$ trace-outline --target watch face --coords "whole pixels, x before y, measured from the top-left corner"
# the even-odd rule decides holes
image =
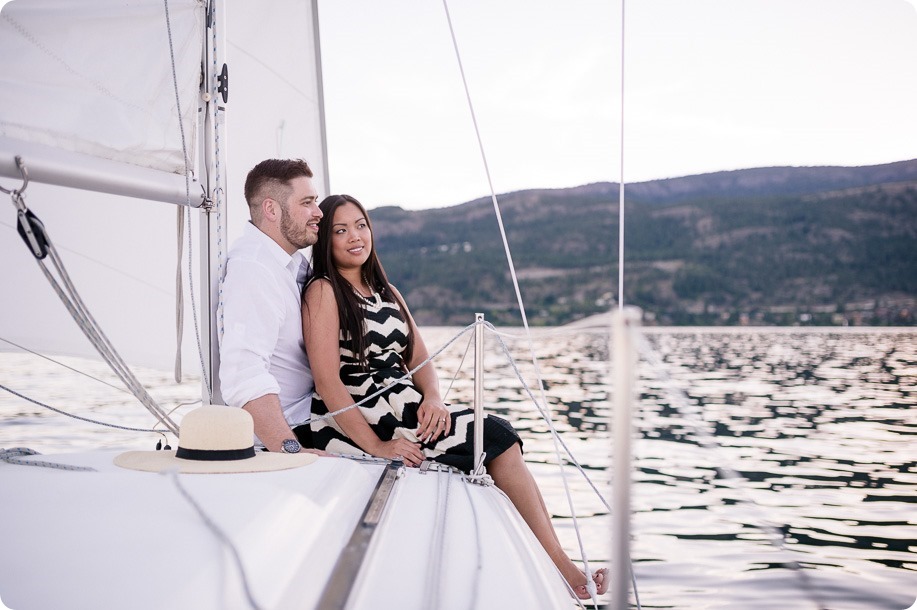
[[[300,452],[301,448],[300,444],[297,440],[291,439],[287,439],[282,442],[282,451],[286,453],[296,453]]]

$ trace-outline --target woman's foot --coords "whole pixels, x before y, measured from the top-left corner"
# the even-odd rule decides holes
[[[595,584],[597,595],[603,595],[607,590],[607,569],[602,568],[593,573],[593,581]],[[571,585],[576,596],[580,599],[586,600],[591,599],[592,596],[588,589],[587,584],[582,584],[575,586]],[[585,574],[580,573],[582,580],[585,580]]]

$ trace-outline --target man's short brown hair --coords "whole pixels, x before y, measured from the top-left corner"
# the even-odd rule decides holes
[[[261,202],[266,198],[271,198],[283,204],[289,196],[291,192],[290,182],[297,177],[313,178],[313,172],[306,162],[300,159],[267,159],[257,164],[248,174],[245,182],[244,193],[253,222],[260,218],[261,210]]]

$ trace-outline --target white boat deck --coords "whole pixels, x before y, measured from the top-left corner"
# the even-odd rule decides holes
[[[26,458],[96,468],[95,473],[0,463],[0,600],[13,609],[194,608],[198,610],[251,608],[233,555],[181,493],[172,476],[125,470],[112,464],[116,451]],[[509,501],[496,488],[470,484],[456,474],[403,469],[379,524],[345,608],[563,608],[575,605],[558,573]],[[310,465],[292,470],[243,474],[180,475],[181,484],[239,551],[253,599],[262,608],[316,608],[338,558],[359,522],[385,465],[324,457]]]

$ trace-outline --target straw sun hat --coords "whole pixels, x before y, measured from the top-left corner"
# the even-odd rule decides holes
[[[253,420],[248,412],[240,408],[211,405],[197,408],[184,416],[180,424],[178,449],[173,451],[129,451],[116,456],[114,463],[120,467],[143,471],[158,472],[175,469],[182,473],[241,473],[271,471],[295,468],[312,463],[319,456],[309,453],[292,454],[256,451],[253,445],[254,431]]]

